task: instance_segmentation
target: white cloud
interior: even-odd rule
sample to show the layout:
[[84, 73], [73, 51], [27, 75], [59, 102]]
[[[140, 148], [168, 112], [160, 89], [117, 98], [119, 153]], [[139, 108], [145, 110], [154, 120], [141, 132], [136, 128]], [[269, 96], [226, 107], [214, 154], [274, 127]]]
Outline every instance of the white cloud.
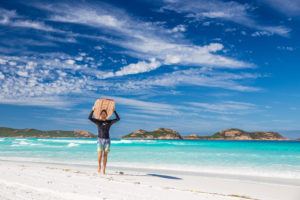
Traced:
[[21, 76], [22, 77], [27, 77], [28, 76], [28, 72], [26, 71], [17, 71], [17, 75]]
[[225, 32], [234, 32], [238, 30], [235, 28], [227, 28], [226, 27]]
[[0, 9], [0, 24], [8, 24], [10, 21], [10, 19], [16, 17], [16, 12], [12, 10], [8, 10], [1, 8]]
[[16, 66], [18, 64], [14, 61], [10, 61], [7, 63], [11, 66]]
[[250, 5], [246, 4], [242, 4], [234, 1], [225, 2], [217, 0], [209, 1], [201, 0], [197, 1], [189, 0], [185, 1], [175, 0], [164, 0], [165, 4], [163, 7], [163, 9], [175, 11], [176, 12], [185, 14], [188, 17], [193, 18], [198, 20], [202, 20], [205, 18], [216, 19], [220, 19], [233, 22], [244, 26], [262, 31], [266, 31], [272, 34], [276, 34], [282, 36], [289, 36], [290, 29], [286, 27], [282, 26], [272, 26], [262, 25], [255, 21], [251, 16], [251, 12], [253, 9]]
[[270, 36], [273, 35], [273, 34], [267, 31], [257, 31], [253, 33], [250, 35], [253, 37]]
[[51, 47], [56, 47], [57, 45], [56, 43], [42, 39], [43, 40], [31, 39], [27, 38], [23, 38], [19, 37], [21, 38], [7, 38], [6, 40], [2, 40], [1, 43], [5, 45], [3, 46], [9, 47], [13, 49], [17, 50], [22, 53], [24, 51], [20, 50], [23, 48], [25, 49], [28, 47], [35, 46], [40, 47], [44, 46]]
[[240, 81], [248, 79], [255, 79], [260, 77], [260, 75], [247, 73], [242, 73], [238, 74], [223, 72], [218, 72], [211, 70], [203, 68], [204, 69], [197, 69], [181, 70], [146, 78], [142, 80], [129, 80], [115, 83], [110, 87], [115, 87], [116, 90], [126, 90], [124, 91], [139, 90], [149, 92], [148, 89], [159, 87], [165, 87], [167, 88], [186, 85], [198, 86], [199, 87], [222, 88], [227, 90], [231, 90], [245, 92], [253, 92], [262, 90], [256, 87], [247, 86], [240, 83]]
[[216, 52], [224, 48], [222, 44], [216, 43], [212, 43], [208, 45], [203, 46], [199, 46], [188, 44], [171, 43], [157, 39], [152, 40], [149, 38], [148, 40], [128, 42], [128, 43], [124, 45], [128, 48], [133, 50], [132, 55], [145, 59], [153, 57], [167, 65], [174, 65], [197, 66], [207, 66], [219, 68], [245, 68], [250, 67], [253, 65], [248, 63], [236, 60], [224, 56], [213, 54]]
[[6, 77], [5, 76], [1, 71], [0, 73], [0, 80], [2, 80]]
[[37, 63], [32, 61], [29, 61], [26, 65], [26, 69], [32, 69], [37, 66]]
[[208, 22], [203, 22], [202, 25], [205, 26], [210, 26], [211, 24], [211, 22], [207, 21]]
[[63, 32], [63, 31], [56, 29], [53, 28], [47, 25], [42, 22], [25, 19], [21, 16], [20, 16], [13, 10], [8, 10], [1, 8], [0, 9], [0, 24], [14, 27], [27, 28], [45, 31], [52, 32]]
[[252, 110], [252, 111], [256, 109], [256, 105], [251, 103], [242, 102], [228, 101], [224, 101], [226, 102], [214, 103], [195, 102], [189, 102], [188, 104], [197, 107], [195, 108], [200, 108], [204, 110], [204, 111], [221, 114], [242, 114], [247, 113], [247, 112]]
[[175, 106], [165, 103], [161, 103], [146, 101], [129, 98], [120, 97], [114, 96], [109, 96], [107, 97], [113, 98], [116, 102], [118, 104], [123, 105], [131, 109], [135, 109], [135, 111], [149, 114], [156, 115], [171, 115], [178, 114], [179, 112], [176, 108]]
[[60, 96], [52, 96], [36, 97], [32, 97], [12, 98], [4, 98], [0, 96], [0, 103], [3, 104], [7, 104], [24, 106], [34, 106], [49, 107], [58, 109], [62, 109], [72, 107], [74, 104], [67, 99], [69, 98], [64, 98]]
[[120, 70], [115, 72], [115, 75], [118, 76], [122, 76], [130, 74], [135, 74], [152, 71], [153, 70], [161, 66], [161, 64], [160, 62], [155, 60], [156, 59], [153, 59], [149, 62], [141, 61], [135, 64], [130, 64], [121, 68]]
[[181, 24], [179, 25], [178, 25], [171, 29], [171, 32], [174, 33], [181, 32], [185, 32], [186, 30], [186, 26]]
[[260, 0], [260, 1], [265, 3], [269, 5], [279, 11], [288, 16], [299, 16], [300, 14], [300, 1], [298, 0]]
[[118, 71], [114, 72], [106, 72], [100, 73], [99, 78], [103, 78], [104, 79], [112, 77], [123, 76], [133, 74], [137, 74], [151, 71], [161, 66], [161, 63], [158, 61], [154, 59], [151, 59], [150, 62], [140, 61], [139, 62], [134, 64], [130, 64], [119, 69]]
[[[55, 10], [55, 8], [51, 8], [51, 11], [55, 11], [56, 12], [57, 11], [57, 15], [52, 16], [51, 20], [56, 21], [64, 22], [77, 23], [84, 24], [88, 24], [92, 26], [103, 27], [105, 27], [113, 29], [120, 30], [122, 27], [127, 26], [124, 21], [115, 17], [115, 16], [109, 14], [109, 12], [103, 9], [99, 12], [98, 13], [96, 9], [85, 7], [86, 8], [74, 7], [72, 8], [66, 5], [60, 5], [57, 10]], [[71, 8], [76, 10], [75, 12], [71, 12]], [[80, 13], [75, 13], [78, 12]]]
[[66, 63], [66, 64], [70, 65], [74, 65], [75, 64], [75, 60], [69, 59], [65, 61]]
[[[14, 56], [3, 56], [0, 58], [9, 62], [1, 64], [0, 73], [5, 76], [2, 77], [0, 87], [0, 103], [12, 104], [48, 106], [53, 105], [66, 105], [60, 101], [61, 96], [76, 94], [79, 95], [83, 93], [83, 91], [88, 92], [92, 91], [92, 89], [87, 90], [89, 86], [88, 84], [88, 79], [86, 75], [76, 76], [73, 72], [81, 69], [81, 66], [75, 64], [71, 66], [64, 64], [64, 60], [70, 59], [70, 57], [64, 54], [54, 54], [44, 55], [40, 54], [38, 57], [32, 56], [34, 57], [22, 56], [18, 57]], [[14, 65], [7, 65], [11, 62], [16, 64]], [[72, 104], [73, 100], [69, 102]]]
[[245, 31], [241, 31], [242, 36], [243, 35], [247, 35], [247, 32]]
[[[0, 91], [0, 103], [16, 103], [32, 105], [66, 105], [61, 101], [68, 99], [70, 103], [75, 101], [67, 96], [77, 95], [81, 96], [89, 94], [93, 95], [100, 91], [102, 92], [127, 91], [131, 90], [147, 92], [147, 88], [164, 87], [174, 87], [180, 85], [192, 85], [202, 87], [215, 87], [240, 91], [257, 91], [257, 88], [245, 86], [238, 83], [238, 80], [252, 78], [249, 74], [218, 73], [210, 69], [219, 68], [226, 68], [237, 69], [249, 67], [252, 65], [217, 53], [225, 49], [221, 43], [212, 43], [200, 46], [191, 43], [177, 32], [175, 38], [170, 30], [153, 23], [140, 21], [119, 10], [111, 7], [107, 8], [83, 6], [70, 7], [59, 4], [48, 8], [54, 21], [73, 23], [84, 25], [99, 29], [103, 32], [110, 34], [112, 38], [104, 38], [105, 41], [124, 48], [126, 53], [140, 59], [136, 63], [128, 64], [114, 71], [109, 70], [105, 71], [99, 70], [99, 58], [95, 59], [83, 52], [73, 56], [62, 53], [54, 53], [26, 56], [0, 56], [1, 65], [0, 72], [6, 76], [1, 80]], [[193, 66], [198, 69], [182, 70], [143, 79], [117, 80], [106, 80], [107, 78], [148, 72], [164, 65]], [[167, 113], [168, 106], [149, 103], [139, 107], [156, 107], [154, 110], [147, 108], [147, 113]], [[15, 17], [16, 13], [8, 11], [12, 14], [6, 14], [8, 23], [13, 24], [21, 18]], [[72, 37], [80, 37], [75, 32]], [[34, 24], [31, 28], [39, 29]], [[47, 100], [49, 96], [56, 98]], [[138, 102], [126, 101], [132, 104]], [[136, 105], [142, 105], [141, 101]], [[25, 23], [27, 27], [31, 25]]]
[[6, 64], [8, 62], [4, 59], [0, 58], [0, 64]]
[[294, 47], [288, 46], [277, 46], [277, 49], [280, 50], [290, 51], [294, 51], [296, 49]]
[[94, 49], [101, 51], [103, 48], [100, 46], [95, 46]]
[[17, 20], [15, 21], [10, 23], [11, 26], [27, 28], [35, 29], [39, 30], [48, 31], [55, 31], [55, 29], [51, 28], [52, 27], [46, 25], [42, 22], [38, 22], [27, 20]]
[[[166, 64], [186, 65], [188, 66], [192, 65], [216, 67], [229, 68], [243, 68], [251, 66], [251, 64], [221, 55], [217, 55], [216, 53], [224, 48], [222, 44], [218, 44], [214, 43], [202, 46], [192, 44], [182, 37], [174, 36], [171, 31], [160, 26], [156, 23], [146, 22], [140, 21], [131, 17], [127, 13], [112, 7], [104, 5], [103, 7], [97, 6], [85, 5], [73, 7], [63, 4], [57, 4], [53, 5], [38, 5], [39, 8], [48, 10], [53, 13], [49, 19], [58, 22], [63, 22], [81, 24], [99, 29], [115, 37], [107, 38], [102, 36], [96, 37], [99, 39], [114, 45], [120, 46], [126, 49], [125, 52], [131, 56], [144, 60], [137, 64], [134, 64], [129, 67], [142, 68], [146, 65], [142, 63], [147, 61], [151, 63], [150, 59], [154, 58], [163, 65]], [[177, 31], [183, 31], [184, 27], [180, 25], [176, 27]], [[145, 70], [141, 69], [136, 71], [142, 72]]]

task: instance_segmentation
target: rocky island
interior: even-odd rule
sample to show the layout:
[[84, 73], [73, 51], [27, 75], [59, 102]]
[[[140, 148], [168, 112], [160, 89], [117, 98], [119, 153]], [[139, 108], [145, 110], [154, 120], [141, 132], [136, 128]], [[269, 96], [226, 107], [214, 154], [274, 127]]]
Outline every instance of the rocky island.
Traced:
[[228, 129], [216, 133], [211, 136], [212, 139], [232, 140], [287, 140], [287, 138], [283, 137], [283, 136], [276, 132], [261, 132], [263, 131], [255, 132], [247, 132], [243, 130], [239, 129]]
[[129, 134], [122, 137], [124, 139], [182, 139], [182, 137], [178, 132], [171, 129], [164, 128], [160, 128], [153, 131], [148, 131], [141, 129], [135, 131]]
[[77, 138], [93, 138], [97, 136], [87, 131], [81, 130], [70, 131], [56, 130], [44, 131], [36, 129], [16, 129], [4, 127], [0, 127], [0, 137], [20, 137], [22, 138], [27, 137], [46, 138], [64, 138], [68, 137]]
[[211, 136], [202, 136], [195, 134], [190, 134], [182, 137], [184, 138], [182, 139], [191, 140], [206, 140], [211, 138]]
[[286, 140], [288, 139], [275, 132], [261, 132], [263, 131], [255, 132], [249, 132], [239, 129], [227, 129], [216, 133], [210, 136], [200, 136], [196, 134], [191, 134], [186, 136], [182, 136], [176, 131], [171, 129], [163, 128], [159, 128], [159, 129], [152, 131], [148, 131], [140, 129], [122, 137], [124, 139], [174, 139], [201, 140]]

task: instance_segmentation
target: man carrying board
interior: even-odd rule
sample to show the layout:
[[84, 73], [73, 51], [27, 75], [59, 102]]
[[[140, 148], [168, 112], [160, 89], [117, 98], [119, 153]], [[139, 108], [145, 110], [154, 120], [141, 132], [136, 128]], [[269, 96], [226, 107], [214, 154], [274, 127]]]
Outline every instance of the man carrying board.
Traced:
[[105, 174], [107, 160], [108, 154], [110, 150], [110, 137], [109, 132], [111, 125], [115, 123], [120, 120], [120, 118], [118, 114], [114, 109], [114, 113], [116, 117], [117, 118], [110, 120], [108, 117], [107, 111], [105, 109], [101, 110], [100, 114], [99, 119], [94, 118], [93, 116], [95, 108], [95, 105], [89, 116], [89, 120], [90, 120], [97, 125], [98, 131], [97, 149], [98, 155], [98, 173], [102, 172], [101, 171], [101, 166], [102, 156], [103, 158], [103, 174]]

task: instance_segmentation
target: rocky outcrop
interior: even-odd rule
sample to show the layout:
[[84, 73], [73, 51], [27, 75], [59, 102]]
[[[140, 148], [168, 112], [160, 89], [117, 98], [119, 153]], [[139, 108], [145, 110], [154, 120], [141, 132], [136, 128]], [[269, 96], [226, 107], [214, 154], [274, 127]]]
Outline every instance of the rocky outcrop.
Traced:
[[191, 135], [183, 136], [184, 139], [188, 139], [193, 140], [201, 139], [201, 137], [199, 135], [195, 134], [189, 134]]
[[211, 138], [211, 136], [200, 136], [196, 134], [191, 134], [189, 135], [183, 136], [183, 139], [190, 140], [207, 140]]
[[278, 133], [274, 132], [248, 132], [238, 129], [228, 129], [220, 132], [218, 132], [211, 136], [211, 139], [215, 139], [234, 140], [286, 140], [286, 138], [285, 138]]
[[87, 131], [83, 130], [76, 130], [74, 131], [75, 137], [80, 137], [91, 138], [95, 137], [95, 135]]
[[239, 129], [227, 129], [216, 133], [210, 136], [200, 136], [196, 134], [192, 134], [185, 136], [182, 137], [178, 132], [171, 129], [163, 128], [159, 128], [159, 129], [152, 131], [148, 131], [141, 129], [135, 131], [129, 134], [122, 137], [124, 139], [176, 139], [199, 140], [287, 140], [287, 138], [285, 138], [278, 133], [274, 132], [247, 132], [243, 130]]
[[23, 137], [21, 138], [27, 137], [46, 138], [58, 138], [63, 137], [82, 138], [93, 138], [97, 136], [87, 131], [81, 130], [70, 131], [56, 130], [44, 131], [36, 129], [16, 129], [4, 127], [0, 127], [0, 137]]
[[182, 139], [181, 135], [176, 131], [171, 129], [164, 128], [160, 128], [153, 131], [148, 131], [141, 129], [135, 131], [129, 134], [122, 137], [124, 139], [162, 139], [160, 140], [169, 139]]

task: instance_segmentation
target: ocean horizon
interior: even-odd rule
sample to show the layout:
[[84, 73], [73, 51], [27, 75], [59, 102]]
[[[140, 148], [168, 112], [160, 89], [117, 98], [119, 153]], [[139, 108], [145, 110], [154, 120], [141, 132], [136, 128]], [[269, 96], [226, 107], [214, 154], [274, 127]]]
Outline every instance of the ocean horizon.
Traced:
[[[300, 142], [294, 141], [236, 141], [214, 140], [138, 140], [112, 139], [111, 151], [109, 155], [108, 166], [151, 169], [160, 169], [206, 173], [268, 177], [300, 179]], [[97, 165], [96, 138], [7, 138], [0, 138], [0, 159], [7, 160], [59, 163], [66, 164]]]

